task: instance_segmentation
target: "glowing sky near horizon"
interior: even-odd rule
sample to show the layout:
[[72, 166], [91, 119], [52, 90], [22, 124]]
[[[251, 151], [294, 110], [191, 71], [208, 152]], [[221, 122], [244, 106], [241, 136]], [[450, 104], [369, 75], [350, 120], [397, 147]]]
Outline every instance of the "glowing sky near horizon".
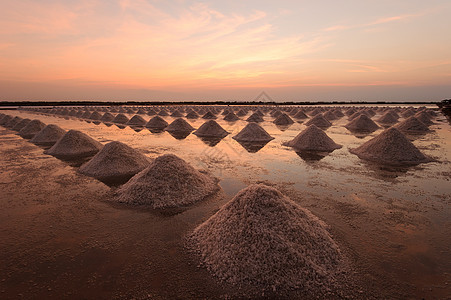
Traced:
[[223, 99], [248, 100], [265, 90], [276, 100], [439, 100], [451, 97], [451, 0], [382, 0], [256, 1], [209, 1], [113, 0], [109, 1], [91, 0], [79, 1], [59, 0], [0, 0], [0, 100], [43, 99], [155, 100], [159, 99], [182, 100]]

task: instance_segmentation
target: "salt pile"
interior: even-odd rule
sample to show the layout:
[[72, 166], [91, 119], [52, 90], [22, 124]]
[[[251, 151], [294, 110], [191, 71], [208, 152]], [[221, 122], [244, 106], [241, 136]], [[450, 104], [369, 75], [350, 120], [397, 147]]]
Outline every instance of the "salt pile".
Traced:
[[332, 288], [337, 276], [341, 270], [343, 259], [338, 246], [326, 229], [326, 225], [309, 211], [303, 208], [274, 188], [259, 184], [255, 184], [243, 189], [214, 215], [196, 228], [188, 238], [188, 246], [199, 254], [202, 261], [212, 274], [221, 280], [240, 286], [253, 286], [263, 291], [300, 289], [315, 294], [319, 291]]
[[407, 118], [411, 116], [415, 115], [415, 110], [411, 107], [409, 108], [400, 114], [405, 118]]
[[24, 138], [29, 139], [33, 138], [39, 132], [47, 125], [45, 124], [39, 120], [35, 119], [35, 120], [30, 121], [26, 126], [19, 131], [19, 135]]
[[194, 111], [189, 111], [191, 112], [187, 113], [186, 118], [191, 119], [195, 119], [199, 118], [199, 115]]
[[165, 109], [161, 109], [159, 113], [157, 114], [160, 116], [168, 116], [169, 115], [167, 111]]
[[416, 118], [423, 123], [428, 126], [432, 125], [434, 123], [431, 121], [431, 117], [426, 112], [422, 111], [415, 114], [415, 116]]
[[382, 115], [377, 121], [378, 122], [382, 124], [393, 124], [398, 122], [398, 118], [395, 116], [393, 112], [389, 111], [388, 111]]
[[320, 128], [327, 128], [333, 125], [333, 124], [326, 119], [325, 119], [322, 113], [318, 113], [320, 114], [317, 114], [305, 124], [308, 126], [313, 125], [315, 125]]
[[283, 144], [290, 147], [291, 147], [298, 151], [317, 151], [332, 152], [333, 150], [341, 148], [342, 146], [335, 143], [325, 132], [314, 125], [310, 125], [300, 133], [292, 140]]
[[175, 110], [170, 116], [175, 117], [183, 117], [183, 115], [179, 110]]
[[50, 124], [46, 126], [29, 141], [36, 144], [47, 145], [53, 145], [67, 132], [64, 130], [58, 126], [53, 124]]
[[65, 158], [79, 158], [88, 156], [96, 154], [103, 146], [102, 144], [83, 133], [79, 131], [75, 130], [70, 130], [65, 134], [49, 149], [44, 152], [45, 153], [53, 156]]
[[297, 119], [306, 119], [309, 117], [301, 110], [299, 110], [293, 117]]
[[263, 129], [263, 128], [256, 123], [249, 123], [236, 135], [232, 138], [238, 141], [247, 142], [268, 142], [273, 139], [275, 138], [271, 136]]
[[243, 110], [245, 109], [241, 109], [235, 114], [240, 117], [247, 115], [247, 111]]
[[114, 119], [115, 118], [114, 115], [109, 112], [106, 112], [100, 119], [100, 121], [105, 122], [112, 122]]
[[248, 122], [252, 122], [257, 123], [262, 122], [264, 121], [261, 115], [256, 112], [254, 113], [250, 116], [248, 118], [246, 121]]
[[150, 109], [147, 111], [147, 115], [149, 116], [153, 116], [157, 114], [157, 113], [154, 109]]
[[378, 125], [367, 116], [364, 114], [362, 114], [355, 118], [347, 124], [344, 126], [349, 130], [355, 132], [372, 132], [378, 129], [379, 127]]
[[211, 112], [209, 111], [203, 115], [202, 118], [205, 119], [214, 119], [218, 118]]
[[21, 120], [13, 126], [12, 125], [11, 129], [18, 132], [19, 131], [31, 122], [31, 120], [27, 118]]
[[213, 120], [208, 120], [210, 121], [207, 121], [198, 128], [193, 134], [198, 136], [201, 137], [220, 137], [220, 138], [224, 137], [228, 135], [228, 132], [221, 127], [217, 122]]
[[145, 126], [148, 128], [155, 129], [161, 129], [161, 130], [167, 127], [168, 125], [168, 124], [164, 119], [159, 116], [156, 116], [149, 120]]
[[330, 110], [328, 111], [323, 115], [324, 117], [325, 118], [330, 121], [336, 120], [337, 118], [337, 117], [333, 111]]
[[119, 113], [113, 120], [112, 122], [120, 124], [125, 124], [129, 121], [128, 117], [121, 113]]
[[102, 114], [97, 111], [94, 111], [89, 117], [89, 119], [94, 120], [100, 120], [102, 118]]
[[8, 128], [12, 128], [21, 121], [24, 120], [20, 117], [17, 116], [11, 119], [6, 123], [5, 122], [4, 127]]
[[0, 125], [4, 125], [6, 124], [13, 119], [13, 117], [9, 115], [5, 115], [0, 121]]
[[182, 159], [172, 154], [167, 154], [157, 158], [145, 169], [133, 177], [125, 184], [117, 190], [115, 199], [119, 202], [142, 205], [149, 205], [153, 208], [160, 208], [181, 207], [189, 205], [202, 200], [207, 197], [215, 193], [219, 188], [216, 179], [195, 169]]
[[123, 143], [116, 141], [114, 141], [107, 144], [90, 160], [81, 166], [79, 170], [80, 173], [93, 177], [105, 182], [118, 182], [122, 183], [128, 181], [133, 176], [150, 165], [150, 162], [147, 157], [136, 150]]
[[84, 112], [81, 116], [81, 118], [85, 119], [89, 119], [90, 115], [91, 117], [91, 112], [89, 111]]
[[223, 119], [223, 120], [231, 122], [239, 120], [239, 118], [235, 113], [231, 112], [226, 115], [225, 116]]
[[403, 132], [408, 133], [414, 133], [412, 134], [418, 133], [422, 133], [430, 131], [428, 127], [414, 116], [411, 116], [405, 120], [395, 126], [397, 129]]
[[377, 136], [358, 147], [354, 149], [350, 149], [350, 152], [358, 156], [362, 159], [393, 165], [416, 164], [432, 161], [422, 154], [399, 130], [393, 127], [391, 127], [384, 131]]
[[280, 113], [273, 122], [274, 124], [279, 125], [289, 125], [294, 123], [294, 121], [285, 113]]
[[194, 129], [188, 122], [181, 118], [179, 118], [175, 120], [165, 128], [166, 131], [175, 133], [184, 132], [182, 133], [194, 131]]
[[146, 125], [147, 121], [142, 117], [139, 115], [135, 115], [125, 124], [135, 126], [142, 126]]

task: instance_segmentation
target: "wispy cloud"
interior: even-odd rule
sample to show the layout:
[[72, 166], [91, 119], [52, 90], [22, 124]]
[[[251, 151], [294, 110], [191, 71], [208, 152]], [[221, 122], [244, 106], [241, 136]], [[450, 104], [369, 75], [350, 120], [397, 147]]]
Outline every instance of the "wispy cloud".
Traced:
[[387, 17], [380, 18], [366, 23], [355, 24], [351, 25], [343, 24], [339, 24], [324, 28], [323, 31], [326, 32], [330, 32], [347, 30], [351, 29], [366, 28], [378, 25], [396, 22], [407, 20], [422, 16], [428, 13], [430, 11], [425, 11], [420, 13], [412, 14], [403, 14]]

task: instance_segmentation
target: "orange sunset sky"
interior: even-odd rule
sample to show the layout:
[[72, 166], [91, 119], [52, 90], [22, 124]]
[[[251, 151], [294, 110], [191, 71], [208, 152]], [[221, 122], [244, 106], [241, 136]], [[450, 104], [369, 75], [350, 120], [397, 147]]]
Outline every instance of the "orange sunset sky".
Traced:
[[256, 1], [209, 1], [91, 0], [79, 1], [59, 0], [0, 0], [0, 100], [252, 100], [264, 90], [275, 100], [326, 101], [338, 100], [351, 101], [436, 101], [451, 97], [451, 0], [380, 0]]

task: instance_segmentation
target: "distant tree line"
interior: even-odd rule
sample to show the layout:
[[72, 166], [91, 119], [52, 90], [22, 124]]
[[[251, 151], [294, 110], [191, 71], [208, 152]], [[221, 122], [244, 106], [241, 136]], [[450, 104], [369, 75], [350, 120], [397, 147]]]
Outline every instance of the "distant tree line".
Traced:
[[[378, 104], [397, 104], [401, 105], [410, 104], [435, 104], [439, 105], [440, 102], [414, 102], [410, 101], [402, 102], [374, 101], [375, 102], [359, 101], [319, 101], [315, 102], [299, 101], [287, 101], [283, 102], [267, 101], [190, 101], [122, 101], [118, 102], [98, 101], [89, 101], [84, 101], [1, 101], [0, 106], [106, 106], [116, 106], [127, 105], [132, 106], [157, 105], [260, 105], [267, 106], [290, 105], [342, 105], [365, 104], [373, 105]], [[445, 101], [451, 101], [449, 100], [443, 100], [442, 103]]]

